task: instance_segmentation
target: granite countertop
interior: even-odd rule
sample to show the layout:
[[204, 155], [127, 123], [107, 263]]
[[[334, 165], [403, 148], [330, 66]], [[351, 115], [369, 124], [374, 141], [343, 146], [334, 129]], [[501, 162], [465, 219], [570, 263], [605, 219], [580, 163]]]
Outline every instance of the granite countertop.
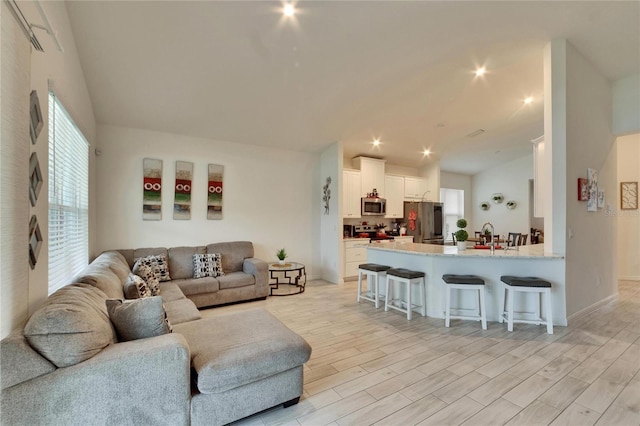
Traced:
[[557, 254], [544, 253], [544, 244], [519, 246], [519, 250], [511, 249], [507, 250], [499, 249], [495, 250], [493, 255], [489, 249], [476, 249], [469, 247], [465, 250], [459, 252], [456, 246], [448, 245], [439, 245], [412, 243], [397, 243], [393, 242], [382, 245], [368, 245], [367, 248], [373, 250], [387, 251], [426, 256], [468, 257], [512, 258], [525, 259], [561, 259], [565, 257]]

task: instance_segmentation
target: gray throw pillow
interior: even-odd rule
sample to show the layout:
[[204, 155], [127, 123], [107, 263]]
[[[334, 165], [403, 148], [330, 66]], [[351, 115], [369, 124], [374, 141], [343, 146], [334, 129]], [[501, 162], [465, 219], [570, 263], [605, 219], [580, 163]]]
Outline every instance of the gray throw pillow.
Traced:
[[120, 341], [128, 341], [158, 336], [173, 332], [168, 321], [161, 297], [157, 296], [147, 298], [130, 300], [110, 299], [106, 300], [106, 305], [110, 319], [115, 328]]
[[220, 253], [211, 253], [207, 254], [193, 254], [193, 278], [214, 277], [223, 276], [225, 275], [222, 268], [221, 255]]
[[130, 273], [126, 279], [124, 283], [124, 292], [126, 299], [136, 299], [148, 297], [151, 297], [152, 295], [151, 291], [144, 279], [137, 275]]

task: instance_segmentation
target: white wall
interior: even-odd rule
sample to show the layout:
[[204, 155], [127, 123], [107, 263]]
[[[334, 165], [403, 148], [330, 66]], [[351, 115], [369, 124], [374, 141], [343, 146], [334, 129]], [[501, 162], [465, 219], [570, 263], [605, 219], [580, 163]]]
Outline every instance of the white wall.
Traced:
[[473, 224], [473, 215], [472, 180], [472, 176], [455, 173], [441, 171], [440, 176], [440, 187], [443, 188], [463, 190], [464, 192], [464, 216], [467, 220], [469, 224]]
[[[616, 160], [614, 138], [611, 133], [612, 108], [611, 85], [571, 44], [564, 42], [556, 60], [565, 61], [566, 99], [560, 102], [566, 102], [566, 179], [564, 183], [566, 190], [566, 294], [568, 316], [572, 315], [597, 303], [617, 292], [616, 223], [606, 213], [606, 209], [600, 209], [596, 212], [587, 212], [586, 202], [577, 201], [577, 178], [587, 177], [587, 168], [597, 169], [599, 173], [599, 189], [604, 189], [608, 203], [614, 202], [617, 187]], [[563, 183], [554, 178], [554, 189]]]
[[[490, 221], [494, 226], [496, 234], [503, 236], [510, 232], [529, 233], [529, 181], [533, 176], [533, 155], [528, 155], [477, 174], [472, 177], [472, 193], [471, 210], [473, 219], [468, 228], [471, 237], [474, 231], [480, 231], [483, 224]], [[501, 193], [504, 197], [504, 201], [500, 204], [495, 204], [490, 200], [493, 193]], [[506, 202], [510, 200], [517, 202], [517, 207], [511, 210], [506, 207]], [[480, 202], [488, 201], [491, 207], [486, 211], [480, 209]]]
[[[2, 215], [2, 242], [9, 241], [4, 229], [9, 229], [9, 234], [26, 233], [30, 216], [36, 213], [44, 240], [35, 270], [30, 270], [28, 264], [27, 238], [20, 235], [21, 247], [14, 250], [2, 250], [2, 275], [9, 273], [13, 278], [2, 281], [2, 336], [9, 330], [20, 326], [25, 318], [25, 308], [32, 313], [48, 295], [47, 223], [48, 151], [48, 79], [52, 80], [55, 91], [89, 142], [93, 144], [95, 133], [95, 121], [90, 100], [79, 61], [64, 2], [41, 2], [64, 48], [64, 52], [59, 52], [50, 37], [43, 32], [37, 34], [45, 52], [34, 51], [17, 25], [5, 2], [2, 2], [2, 150], [2, 163], [1, 173], [3, 184], [13, 182], [14, 176], [13, 171], [19, 170], [21, 175], [17, 181], [24, 181], [18, 194], [2, 193], [2, 199], [14, 198], [14, 208], [19, 209], [20, 223], [12, 223], [9, 215]], [[37, 153], [44, 181], [36, 206], [32, 208], [28, 200], [27, 187], [29, 151]], [[28, 101], [31, 90], [37, 90], [44, 121], [44, 125], [35, 145], [29, 143], [28, 120]], [[10, 126], [5, 128], [5, 120], [15, 115], [24, 115], [18, 135], [8, 136], [4, 131], [10, 131]], [[41, 20], [31, 3], [19, 2], [29, 20], [39, 24]], [[17, 277], [13, 268], [24, 272], [25, 276]], [[90, 162], [90, 182], [93, 181], [93, 164]], [[90, 240], [95, 221], [90, 218]], [[6, 305], [17, 308], [5, 309]], [[3, 209], [11, 207], [3, 205]]]
[[640, 131], [640, 74], [635, 74], [619, 80], [615, 82], [612, 87], [613, 105], [613, 111], [612, 115], [613, 125], [613, 133], [616, 135], [628, 134], [634, 132]]
[[[619, 279], [640, 281], [640, 210], [620, 210], [620, 193], [619, 188], [615, 194], [608, 198], [613, 205], [612, 217], [617, 217], [617, 233], [618, 275]], [[640, 182], [640, 132], [635, 134], [617, 138], [617, 182]]]
[[0, 236], [1, 338], [5, 337], [14, 329], [23, 324], [28, 314], [28, 225], [29, 221], [28, 176], [29, 146], [31, 145], [29, 133], [29, 89], [30, 45], [11, 13], [7, 2], [1, 2], [1, 35], [0, 68], [1, 72], [0, 87], [1, 137], [0, 152], [0, 197], [3, 201], [0, 205]]
[[340, 283], [342, 276], [342, 231], [342, 212], [341, 207], [342, 195], [340, 191], [342, 186], [342, 147], [340, 143], [334, 143], [321, 153], [319, 179], [317, 179], [317, 188], [313, 192], [316, 199], [322, 200], [323, 192], [322, 188], [326, 183], [327, 178], [332, 179], [330, 184], [331, 196], [329, 202], [329, 213], [325, 214], [324, 202], [320, 206], [321, 213], [320, 220], [320, 246], [321, 278], [332, 283]]
[[[318, 271], [317, 257], [313, 257], [314, 245], [320, 242], [313, 238], [314, 210], [318, 208], [318, 182], [313, 178], [319, 161], [318, 155], [278, 149], [211, 140], [144, 130], [100, 125], [98, 129], [98, 144], [102, 154], [97, 159], [97, 230], [96, 243], [98, 252], [109, 249], [161, 246], [166, 247], [198, 245], [224, 241], [248, 240], [253, 242], [256, 256], [268, 261], [275, 261], [275, 251], [283, 246], [288, 251], [290, 260], [305, 263], [310, 280]], [[163, 166], [162, 221], [142, 221], [142, 164], [145, 157], [163, 159]], [[173, 181], [175, 177], [175, 164], [177, 160], [194, 162], [191, 220], [173, 220]], [[223, 220], [206, 220], [206, 206], [207, 168], [208, 163], [224, 165]]]
[[427, 189], [428, 193], [423, 196], [424, 201], [429, 201], [440, 202], [440, 165], [439, 161], [435, 161], [427, 164], [427, 165], [420, 169], [420, 176], [427, 180]]

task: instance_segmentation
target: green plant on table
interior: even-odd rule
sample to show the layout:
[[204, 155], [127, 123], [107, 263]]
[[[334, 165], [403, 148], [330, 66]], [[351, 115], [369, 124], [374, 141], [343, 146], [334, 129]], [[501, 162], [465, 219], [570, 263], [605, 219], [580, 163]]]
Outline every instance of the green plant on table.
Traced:
[[284, 261], [287, 256], [288, 256], [285, 249], [283, 248], [281, 248], [281, 249], [277, 251], [276, 255], [279, 260]]
[[468, 237], [468, 232], [463, 228], [466, 228], [467, 224], [467, 223], [466, 219], [462, 218], [461, 218], [457, 220], [456, 225], [459, 229], [455, 233], [456, 240], [462, 242], [467, 241]]

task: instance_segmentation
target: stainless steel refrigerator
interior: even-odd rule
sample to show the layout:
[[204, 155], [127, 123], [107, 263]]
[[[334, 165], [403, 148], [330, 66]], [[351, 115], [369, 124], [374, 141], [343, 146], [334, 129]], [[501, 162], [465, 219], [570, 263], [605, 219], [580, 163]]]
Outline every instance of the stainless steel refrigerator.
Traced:
[[443, 203], [431, 202], [404, 202], [404, 221], [406, 224], [406, 235], [414, 237], [414, 243], [440, 244], [444, 244], [443, 228], [444, 222], [444, 210]]

